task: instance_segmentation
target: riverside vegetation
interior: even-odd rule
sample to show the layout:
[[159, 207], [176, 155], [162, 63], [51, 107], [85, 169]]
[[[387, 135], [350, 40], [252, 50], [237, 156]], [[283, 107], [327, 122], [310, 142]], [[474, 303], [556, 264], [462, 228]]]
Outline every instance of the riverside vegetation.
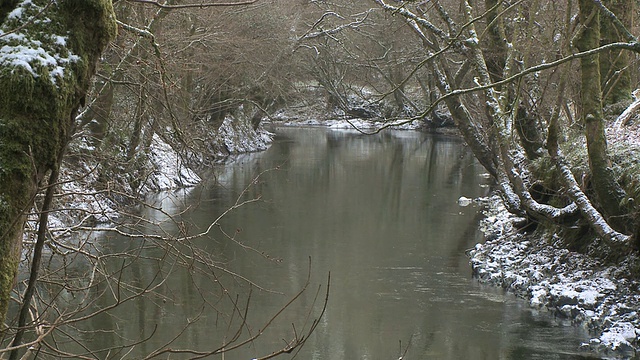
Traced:
[[[637, 260], [640, 228], [637, 130], [639, 100], [631, 95], [638, 84], [638, 36], [636, 2], [631, 0], [523, 1], [342, 1], [264, 0], [192, 3], [154, 0], [80, 1], [11, 0], [0, 3], [0, 221], [4, 224], [0, 247], [0, 318], [6, 319], [1, 338], [11, 359], [41, 350], [58, 357], [54, 338], [69, 338], [64, 329], [96, 316], [78, 304], [70, 310], [52, 305], [63, 292], [94, 302], [92, 290], [104, 283], [130, 292], [111, 291], [109, 308], [127, 299], [146, 295], [155, 285], [140, 288], [123, 283], [117, 273], [100, 272], [102, 262], [111, 255], [84, 250], [91, 242], [85, 231], [113, 232], [153, 242], [184, 266], [212, 266], [208, 259], [188, 245], [185, 249], [171, 246], [173, 239], [189, 240], [188, 225], [173, 219], [186, 233], [150, 235], [140, 229], [151, 225], [136, 217], [136, 208], [154, 206], [143, 201], [149, 191], [194, 184], [213, 165], [230, 154], [266, 148], [269, 138], [263, 122], [308, 117], [311, 111], [319, 120], [348, 119], [356, 127], [368, 118], [380, 122], [361, 131], [368, 132], [412, 124], [431, 129], [453, 126], [491, 177], [505, 211], [516, 216], [516, 223], [504, 222], [511, 236], [499, 236], [475, 250], [473, 264], [480, 277], [518, 289], [538, 306], [546, 306], [577, 319], [597, 318], [592, 324], [606, 333], [589, 345], [631, 352], [638, 346], [636, 303], [606, 296], [623, 288], [633, 298], [640, 267]], [[585, 257], [580, 266], [592, 264], [609, 269], [611, 283], [593, 290], [579, 281], [597, 273], [580, 272], [570, 297], [545, 278], [563, 264]], [[490, 256], [492, 249], [521, 251], [512, 259], [529, 259], [526, 254], [553, 253], [557, 267], [536, 269], [534, 261], [520, 261], [531, 276], [513, 282]], [[74, 276], [68, 262], [81, 257], [94, 265], [95, 277]], [[61, 267], [43, 268], [42, 251], [61, 257]], [[619, 317], [607, 317], [602, 302], [617, 303]], [[305, 343], [298, 335], [277, 354], [285, 353]], [[135, 251], [121, 254], [123, 269], [136, 258]], [[149, 352], [150, 358], [174, 351], [169, 346]], [[53, 284], [47, 294], [38, 292], [37, 283]], [[228, 345], [207, 352], [213, 354], [227, 351]], [[5, 317], [12, 305], [16, 318]], [[231, 336], [234, 345], [247, 344]], [[171, 157], [156, 156], [161, 149]], [[17, 277], [19, 268], [29, 275]], [[513, 266], [517, 261], [498, 261]]]

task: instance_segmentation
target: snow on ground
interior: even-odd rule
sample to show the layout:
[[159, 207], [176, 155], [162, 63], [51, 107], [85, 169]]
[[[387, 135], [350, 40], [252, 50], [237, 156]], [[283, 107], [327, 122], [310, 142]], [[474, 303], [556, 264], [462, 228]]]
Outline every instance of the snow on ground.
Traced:
[[352, 129], [370, 131], [385, 127], [390, 127], [397, 130], [415, 130], [424, 126], [423, 122], [415, 120], [414, 121], [400, 120], [390, 122], [380, 121], [376, 121], [357, 119], [344, 120], [344, 119], [328, 120], [326, 124], [329, 128], [338, 129]]
[[145, 186], [146, 188], [144, 192], [169, 190], [178, 188], [194, 186], [201, 182], [201, 178], [186, 164], [181, 157], [170, 145], [165, 142], [156, 134], [154, 134], [149, 155], [149, 159], [154, 169], [153, 174], [147, 180]]
[[[486, 217], [479, 226], [485, 234], [486, 242], [478, 245], [469, 252], [473, 270], [480, 281], [500, 286], [528, 300], [532, 307], [549, 309], [558, 316], [571, 319], [578, 325], [587, 327], [593, 335], [592, 339], [581, 345], [606, 358], [627, 358], [640, 356], [640, 282], [629, 277], [638, 263], [637, 254], [629, 255], [624, 262], [615, 266], [605, 265], [586, 255], [572, 252], [559, 246], [554, 246], [555, 239], [546, 240], [532, 239], [515, 231], [512, 224], [519, 219], [507, 212], [498, 196], [482, 200], [487, 203]], [[614, 146], [628, 149], [640, 147], [640, 114], [635, 114], [622, 126], [608, 126], [607, 131], [607, 141]]]
[[284, 126], [321, 126], [336, 129], [350, 129], [359, 130], [365, 132], [371, 132], [383, 128], [390, 127], [391, 129], [402, 130], [416, 130], [424, 127], [424, 123], [417, 120], [412, 121], [404, 120], [398, 120], [389, 122], [383, 121], [377, 121], [358, 119], [339, 119], [319, 120], [315, 118], [308, 118], [310, 119], [299, 120], [301, 119], [288, 120], [277, 124]]
[[[71, 166], [65, 163], [61, 170], [61, 176], [57, 200], [57, 209], [49, 218], [49, 227], [55, 234], [68, 234], [70, 228], [79, 227], [89, 227], [99, 224], [114, 223], [120, 216], [120, 211], [129, 197], [135, 197], [135, 194], [122, 194], [119, 185], [113, 186], [111, 182], [99, 186], [99, 166], [85, 162], [77, 162]], [[197, 185], [200, 181], [200, 177], [183, 162], [176, 152], [158, 136], [154, 136], [149, 157], [153, 171], [147, 178], [142, 190], [138, 195], [143, 197], [149, 193], [167, 190], [173, 190]], [[30, 222], [29, 226], [35, 229], [37, 220], [34, 216]]]
[[489, 199], [483, 199], [488, 205], [485, 219], [481, 221], [480, 227], [487, 240], [470, 251], [471, 263], [474, 272], [480, 281], [502, 287], [528, 300], [532, 307], [548, 309], [560, 317], [571, 319], [579, 326], [587, 327], [594, 337], [582, 346], [608, 358], [627, 358], [637, 355], [640, 344], [640, 296], [637, 292], [640, 283], [622, 277], [627, 271], [626, 264], [615, 266], [604, 266], [589, 256], [572, 252], [543, 241], [530, 239], [525, 235], [516, 232], [512, 224], [519, 219], [507, 212], [499, 197], [495, 196]]
[[[137, 196], [142, 199], [148, 194], [164, 191], [176, 191], [195, 186], [201, 182], [201, 178], [187, 163], [182, 156], [158, 135], [154, 135], [148, 157], [150, 169], [140, 190], [127, 189], [128, 194], [117, 193], [123, 184], [111, 186], [111, 182], [103, 183], [97, 188], [100, 166], [83, 161], [73, 161], [62, 166], [58, 200], [60, 209], [49, 217], [49, 227], [59, 232], [66, 232], [68, 227], [79, 226], [90, 226], [100, 223], [113, 223], [120, 215], [124, 203], [131, 202], [131, 197]], [[226, 120], [218, 135], [222, 136], [230, 153], [235, 154], [265, 150], [271, 144], [273, 134], [261, 129], [255, 131], [248, 126], [234, 124]], [[93, 151], [84, 137], [80, 137], [76, 146], [82, 151]], [[29, 225], [35, 228], [35, 217]], [[126, 174], [122, 174], [123, 180]]]
[[235, 121], [230, 117], [226, 117], [218, 132], [219, 138], [223, 139], [225, 146], [230, 154], [236, 154], [253, 152], [266, 150], [272, 142], [273, 134], [261, 128], [261, 127], [255, 130], [246, 122], [240, 121]]

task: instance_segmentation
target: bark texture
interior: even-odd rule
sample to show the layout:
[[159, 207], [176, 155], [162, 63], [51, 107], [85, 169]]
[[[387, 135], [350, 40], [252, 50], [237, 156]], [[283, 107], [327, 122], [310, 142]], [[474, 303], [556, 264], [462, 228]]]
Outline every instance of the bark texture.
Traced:
[[[631, 99], [632, 83], [631, 79], [630, 62], [630, 52], [619, 49], [604, 51], [600, 56], [600, 66], [601, 80], [604, 96], [603, 100], [605, 105], [613, 104]], [[633, 21], [633, 15], [635, 10], [634, 1], [622, 0], [605, 0], [603, 2], [618, 18], [629, 29]], [[603, 45], [625, 40], [625, 36], [619, 32], [612, 20], [602, 16], [600, 23], [600, 45]]]
[[[3, 2], [0, 29], [6, 33], [13, 31], [12, 36], [0, 36], [0, 145], [0, 320], [5, 318], [20, 259], [24, 222], [41, 184], [47, 173], [59, 167], [61, 155], [70, 137], [73, 128], [75, 115], [82, 102], [101, 53], [109, 41], [115, 36], [116, 28], [112, 5], [110, 0], [69, 0], [54, 2], [42, 0]], [[31, 21], [37, 16], [39, 21]]]
[[[617, 230], [625, 232], [629, 231], [629, 221], [625, 217], [628, 213], [623, 204], [627, 198], [625, 193], [615, 179], [608, 156], [604, 117], [602, 107], [602, 92], [600, 78], [599, 55], [595, 54], [581, 59], [580, 63], [581, 71], [581, 94], [582, 112], [584, 119], [589, 163], [593, 187], [599, 204], [609, 221]], [[581, 52], [598, 47], [600, 39], [600, 29], [599, 12], [593, 0], [579, 0], [580, 12], [581, 34], [576, 45]]]

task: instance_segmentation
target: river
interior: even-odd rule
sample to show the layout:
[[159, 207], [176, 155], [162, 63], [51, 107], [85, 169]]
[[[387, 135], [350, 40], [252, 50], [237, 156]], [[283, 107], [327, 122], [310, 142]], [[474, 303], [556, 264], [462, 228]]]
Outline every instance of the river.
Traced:
[[[465, 251], [482, 239], [477, 230], [478, 206], [459, 206], [458, 198], [485, 196], [488, 190], [483, 170], [460, 140], [409, 131], [387, 131], [371, 137], [353, 131], [316, 128], [275, 128], [276, 140], [268, 151], [240, 157], [236, 162], [216, 169], [207, 183], [187, 192], [163, 194], [156, 199], [159, 208], [145, 213], [168, 234], [206, 232], [213, 221], [236, 203], [247, 203], [228, 212], [206, 235], [165, 245], [107, 237], [99, 239], [105, 252], [123, 252], [134, 249], [137, 261], [129, 261], [119, 277], [130, 277], [129, 294], [147, 288], [147, 295], [128, 301], [106, 315], [94, 317], [79, 335], [95, 349], [112, 349], [96, 353], [102, 358], [136, 358], [160, 348], [194, 350], [180, 354], [161, 353], [158, 358], [182, 359], [217, 348], [239, 336], [228, 348], [257, 334], [304, 286], [309, 277], [308, 288], [269, 324], [261, 336], [239, 348], [207, 359], [253, 359], [278, 350], [295, 337], [308, 339], [296, 358], [322, 360], [382, 359], [386, 360], [459, 359], [581, 359], [580, 343], [588, 340], [588, 332], [555, 318], [548, 311], [531, 309], [526, 303], [498, 289], [479, 284], [472, 277]], [[306, 332], [321, 313], [330, 273], [330, 291], [325, 312], [308, 338]], [[127, 346], [149, 336], [151, 340], [131, 347]], [[112, 261], [114, 269], [124, 266], [122, 260]], [[109, 300], [95, 304], [107, 308]]]

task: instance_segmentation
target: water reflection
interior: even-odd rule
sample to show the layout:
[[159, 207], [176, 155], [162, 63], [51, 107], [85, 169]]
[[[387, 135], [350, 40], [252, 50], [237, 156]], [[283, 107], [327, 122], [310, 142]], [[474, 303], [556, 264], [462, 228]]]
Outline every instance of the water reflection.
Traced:
[[[512, 297], [496, 289], [479, 286], [472, 279], [464, 251], [479, 240], [475, 230], [477, 209], [457, 206], [459, 196], [473, 197], [483, 195], [481, 168], [461, 142], [414, 132], [386, 132], [372, 137], [349, 131], [281, 128], [274, 146], [264, 153], [248, 155], [214, 173], [216, 182], [178, 198], [168, 197], [158, 204], [163, 210], [147, 214], [165, 222], [162, 231], [174, 233], [187, 227], [190, 233], [203, 231], [238, 199], [261, 199], [228, 213], [210, 235], [196, 240], [193, 245], [173, 244], [190, 256], [179, 257], [163, 246], [147, 246], [111, 238], [101, 239], [106, 250], [123, 252], [128, 248], [140, 249], [140, 257], [120, 265], [122, 274], [133, 279], [129, 294], [141, 289], [153, 288], [145, 298], [138, 298], [94, 320], [90, 329], [119, 329], [115, 334], [92, 339], [97, 348], [104, 349], [152, 336], [153, 341], [136, 346], [127, 356], [134, 358], [169, 343], [178, 330], [186, 329], [170, 347], [211, 350], [233, 335], [238, 320], [232, 306], [244, 309], [250, 289], [245, 282], [230, 275], [236, 273], [253, 282], [248, 323], [243, 326], [243, 336], [256, 333], [306, 282], [309, 256], [312, 260], [311, 284], [323, 284], [329, 271], [332, 277], [329, 308], [298, 359], [396, 359], [408, 347], [405, 359], [557, 359], [580, 355], [576, 348], [587, 335], [580, 329], [559, 324], [545, 313], [537, 314]], [[267, 354], [283, 346], [283, 340], [302, 330], [301, 325], [314, 307], [315, 292], [312, 288], [274, 322], [265, 334], [247, 346], [227, 354], [225, 359], [246, 359]], [[185, 271], [182, 267], [190, 258], [206, 258], [206, 267]], [[102, 307], [114, 302], [107, 296]]]

